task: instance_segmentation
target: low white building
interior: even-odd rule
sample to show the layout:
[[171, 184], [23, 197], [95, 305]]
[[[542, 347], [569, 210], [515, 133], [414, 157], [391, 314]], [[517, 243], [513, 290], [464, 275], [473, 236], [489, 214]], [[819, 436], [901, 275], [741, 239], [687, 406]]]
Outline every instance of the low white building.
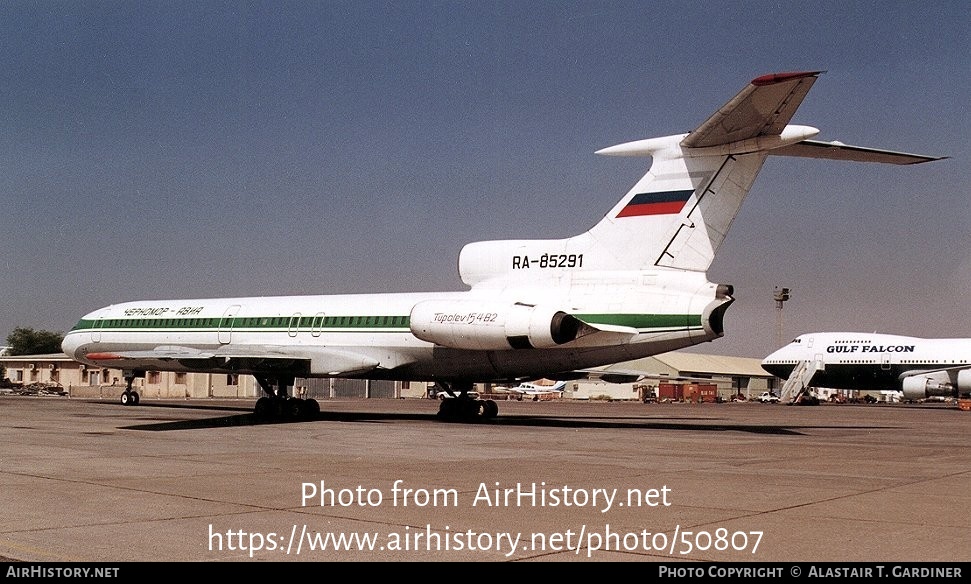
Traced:
[[[114, 398], [120, 396], [126, 385], [122, 370], [87, 366], [74, 361], [63, 354], [0, 356], [0, 365], [5, 371], [4, 375], [15, 387], [39, 389], [46, 387], [76, 397]], [[632, 371], [670, 377], [674, 384], [679, 376], [710, 379], [710, 383], [718, 385], [718, 396], [727, 399], [740, 392], [748, 398], [774, 386], [774, 378], [762, 370], [758, 359], [752, 359], [673, 352], [610, 366], [605, 370]], [[142, 399], [257, 398], [264, 394], [253, 376], [244, 375], [147, 371], [144, 378], [135, 379], [133, 386]], [[324, 379], [296, 379], [293, 394], [316, 399], [345, 398], [425, 398], [431, 383], [328, 378]], [[564, 399], [642, 400], [646, 389], [656, 388], [663, 380], [646, 379], [638, 382], [608, 383], [598, 380], [580, 380], [568, 382], [563, 395]], [[479, 386], [479, 391], [484, 392], [488, 386]]]
[[[761, 368], [761, 359], [712, 355], [676, 351], [612, 365], [602, 369], [608, 372], [640, 372], [653, 376], [632, 384], [600, 384], [587, 392], [593, 394], [602, 389], [608, 389], [612, 385], [627, 386], [614, 391], [622, 394], [635, 393], [631, 399], [638, 399], [645, 386], [649, 389], [656, 389], [661, 383], [682, 384], [712, 384], [717, 386], [717, 396], [727, 401], [739, 393], [749, 400], [762, 392], [776, 387], [778, 379]], [[592, 381], [575, 381], [578, 390]], [[625, 399], [618, 395], [615, 399]]]
[[[4, 376], [15, 386], [21, 389], [62, 391], [73, 397], [91, 397], [108, 398], [119, 397], [127, 386], [121, 369], [93, 367], [76, 362], [62, 354], [1, 356], [0, 365], [4, 370]], [[133, 387], [143, 399], [160, 398], [245, 398], [256, 397], [261, 391], [253, 376], [197, 373], [183, 373], [148, 371], [145, 376], [134, 380]]]

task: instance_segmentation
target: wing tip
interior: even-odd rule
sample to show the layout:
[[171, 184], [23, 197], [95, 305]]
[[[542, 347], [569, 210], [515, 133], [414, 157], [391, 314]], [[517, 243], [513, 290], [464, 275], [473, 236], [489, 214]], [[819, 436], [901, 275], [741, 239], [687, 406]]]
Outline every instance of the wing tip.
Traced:
[[757, 86], [765, 86], [801, 78], [817, 76], [825, 71], [819, 70], [817, 71], [785, 72], [768, 74], [760, 76], [752, 80], [752, 85]]
[[806, 140], [770, 152], [774, 154], [792, 156], [861, 162], [870, 162], [887, 163], [901, 165], [911, 165], [948, 159], [950, 156], [935, 156], [852, 145], [848, 145], [838, 141], [829, 142], [810, 140]]

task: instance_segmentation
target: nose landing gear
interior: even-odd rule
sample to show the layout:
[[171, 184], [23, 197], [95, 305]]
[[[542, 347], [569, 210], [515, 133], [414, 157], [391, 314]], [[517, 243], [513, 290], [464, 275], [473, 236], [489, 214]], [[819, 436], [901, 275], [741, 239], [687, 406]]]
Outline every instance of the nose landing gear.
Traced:
[[123, 372], [123, 376], [126, 381], [126, 388], [120, 396], [120, 405], [129, 406], [139, 405], [140, 397], [137, 391], [133, 390], [133, 382], [136, 377], [144, 377], [144, 372], [141, 372], [125, 370]]

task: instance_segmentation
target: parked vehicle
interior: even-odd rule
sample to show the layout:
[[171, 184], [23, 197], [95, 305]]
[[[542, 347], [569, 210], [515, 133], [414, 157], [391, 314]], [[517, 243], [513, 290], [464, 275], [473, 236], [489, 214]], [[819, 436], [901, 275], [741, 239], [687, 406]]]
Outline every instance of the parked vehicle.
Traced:
[[759, 402], [764, 403], [780, 403], [780, 398], [772, 392], [767, 391], [762, 393], [756, 398]]
[[[437, 399], [442, 400], [454, 397], [436, 384], [428, 389], [428, 397], [432, 399]], [[469, 391], [467, 394], [470, 399], [478, 399], [480, 394], [476, 391]]]

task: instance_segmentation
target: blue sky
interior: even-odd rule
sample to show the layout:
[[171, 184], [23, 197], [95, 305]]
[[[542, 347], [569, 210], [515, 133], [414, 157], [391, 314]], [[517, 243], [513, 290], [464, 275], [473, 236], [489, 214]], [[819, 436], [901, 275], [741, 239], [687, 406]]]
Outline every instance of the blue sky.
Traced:
[[645, 172], [650, 161], [596, 156], [594, 150], [626, 141], [690, 131], [758, 74], [795, 70], [825, 70], [792, 121], [821, 128], [819, 139], [952, 157], [944, 161], [908, 167], [770, 157], [708, 274], [711, 281], [734, 285], [738, 300], [726, 315], [726, 337], [697, 348], [701, 352], [762, 358], [778, 344], [778, 316], [772, 296], [775, 285], [793, 289], [782, 319], [782, 338], [819, 330], [872, 330], [920, 336], [970, 336], [971, 308], [971, 4], [964, 2], [296, 2], [11, 2], [0, 6], [0, 341], [17, 325], [66, 332], [85, 312], [119, 301], [157, 298], [441, 290], [462, 290], [455, 263], [461, 246], [474, 240], [575, 235], [593, 225]]

